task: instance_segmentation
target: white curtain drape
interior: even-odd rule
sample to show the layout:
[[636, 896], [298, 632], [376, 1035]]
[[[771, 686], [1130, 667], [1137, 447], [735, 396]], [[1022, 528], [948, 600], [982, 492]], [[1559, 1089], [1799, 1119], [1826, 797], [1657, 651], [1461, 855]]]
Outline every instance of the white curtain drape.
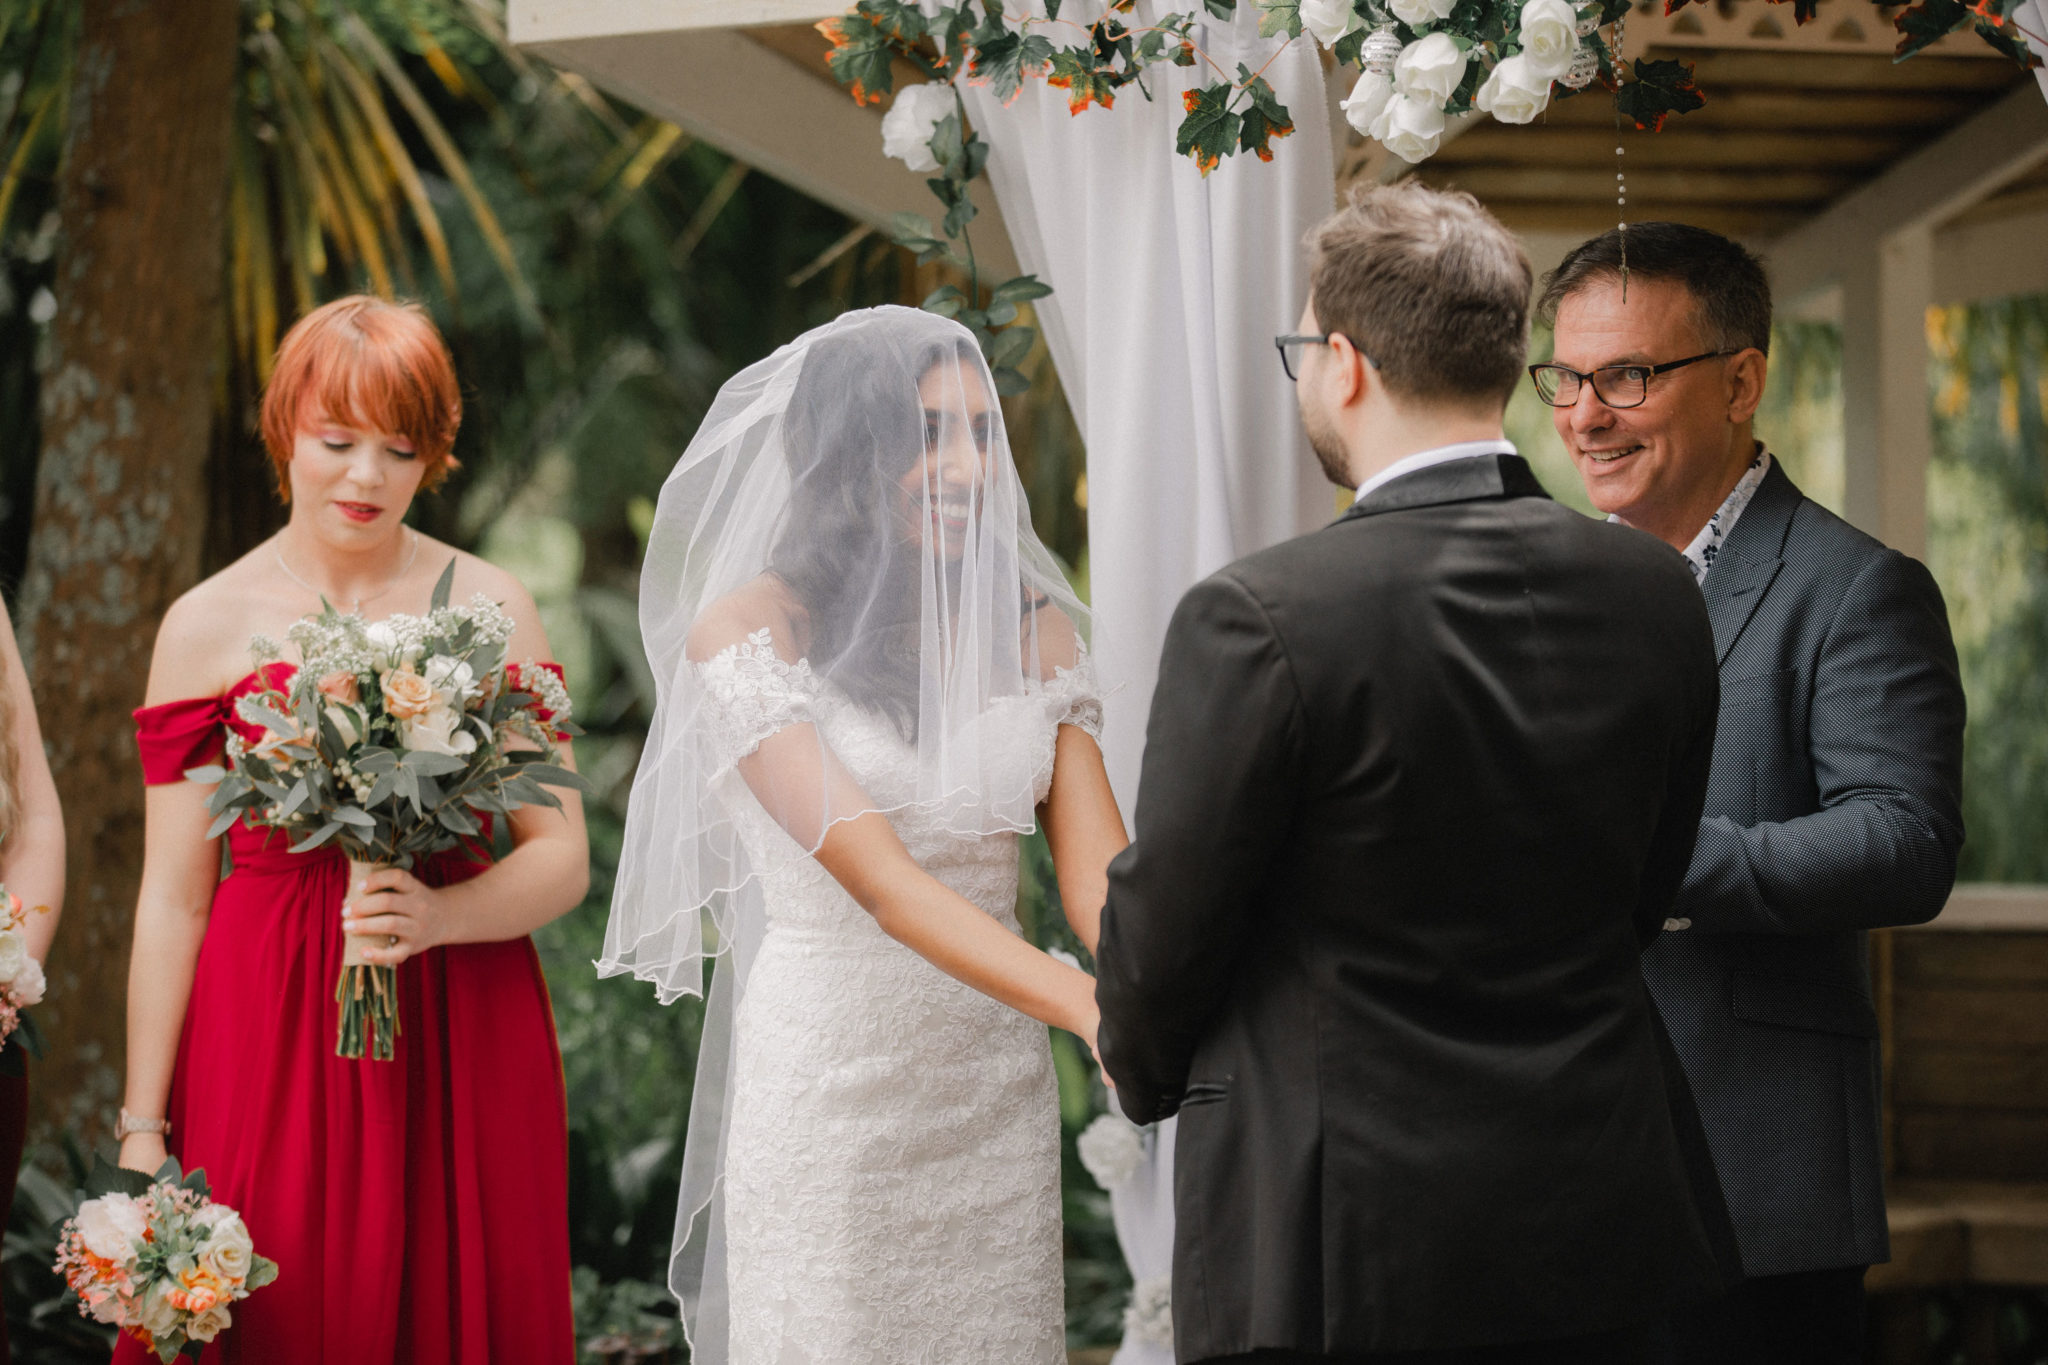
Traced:
[[[1152, 99], [1127, 86], [1112, 109], [1070, 115], [1064, 91], [1031, 80], [1006, 108], [984, 87], [966, 87], [970, 116], [991, 144], [989, 177], [1021, 263], [1056, 290], [1037, 306], [1050, 350], [1087, 446], [1090, 575], [1100, 673], [1111, 687], [1104, 742], [1113, 786], [1127, 814], [1131, 808], [1159, 651], [1172, 609], [1186, 588], [1231, 560], [1327, 521], [1334, 515], [1334, 499], [1302, 435], [1271, 338], [1294, 330], [1307, 288], [1300, 239], [1333, 205], [1334, 168], [1320, 60], [1312, 41], [1300, 38], [1268, 65], [1280, 42], [1256, 36], [1256, 10], [1245, 4], [1235, 21], [1198, 27], [1196, 43], [1233, 77], [1240, 62], [1264, 74], [1295, 119], [1296, 133], [1275, 142], [1271, 164], [1240, 153], [1203, 178], [1192, 161], [1173, 152], [1184, 91], [1217, 78], [1209, 66], [1155, 66], [1145, 77]], [[1085, 25], [1102, 7], [1069, 0], [1060, 16]], [[1165, 7], [1146, 0], [1127, 21], [1136, 29]]]
[[[1274, 144], [1271, 164], [1237, 154], [1205, 177], [1173, 148], [1185, 91], [1219, 78], [1211, 65], [1155, 67], [1145, 78], [1151, 98], [1132, 87], [1118, 93], [1115, 109], [1070, 114], [1064, 91], [1030, 81], [1006, 108], [986, 88], [966, 87], [970, 117], [990, 143], [989, 179], [1022, 265], [1056, 290], [1037, 311], [1087, 449], [1090, 581], [1097, 663], [1108, 693], [1104, 746], [1111, 783], [1128, 819], [1133, 805], [1160, 648], [1173, 607], [1191, 585], [1234, 559], [1322, 524], [1335, 514], [1333, 494], [1307, 445], [1271, 338], [1295, 331], [1307, 286], [1301, 238], [1333, 208], [1334, 164], [1321, 62], [1313, 43], [1259, 38], [1253, 6], [1241, 5], [1236, 20], [1200, 25], [1193, 40], [1231, 78], [1241, 62], [1270, 82], [1297, 129]], [[1140, 1282], [1168, 1274], [1172, 1258], [1172, 1122], [1149, 1141], [1146, 1161], [1111, 1201], [1126, 1260]], [[1171, 1346], [1128, 1334], [1115, 1365], [1171, 1365]], [[1068, 0], [1060, 18], [1086, 24], [1101, 14], [1101, 0]], [[1128, 25], [1139, 29], [1173, 6], [1143, 0]]]
[[[2025, 31], [2048, 39], [2048, 5], [2044, 5], [2041, 0], [2028, 0], [2017, 8], [2013, 17]], [[2035, 75], [2045, 97], [2048, 97], [2048, 64], [2035, 69]], [[2048, 62], [2048, 51], [2036, 50], [2036, 54]], [[2030, 41], [2030, 46], [2040, 47]]]

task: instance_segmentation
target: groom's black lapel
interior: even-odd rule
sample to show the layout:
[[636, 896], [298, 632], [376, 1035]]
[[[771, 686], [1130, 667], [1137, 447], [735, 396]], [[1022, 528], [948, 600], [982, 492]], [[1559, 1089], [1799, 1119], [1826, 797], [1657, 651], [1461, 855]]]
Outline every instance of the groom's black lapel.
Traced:
[[1496, 454], [1450, 460], [1400, 477], [1377, 488], [1343, 514], [1342, 521], [1423, 506], [1494, 498], [1532, 496], [1549, 497], [1525, 460], [1518, 455]]

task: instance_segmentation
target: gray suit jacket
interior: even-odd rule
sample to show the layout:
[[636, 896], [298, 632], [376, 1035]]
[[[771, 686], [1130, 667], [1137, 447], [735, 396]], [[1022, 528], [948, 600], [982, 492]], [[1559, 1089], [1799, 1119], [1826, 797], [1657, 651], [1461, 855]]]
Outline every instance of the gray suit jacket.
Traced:
[[1929, 571], [1807, 500], [1775, 463], [1731, 532], [1703, 586], [1720, 666], [1720, 718], [1699, 844], [1673, 916], [1691, 920], [1689, 929], [1663, 935], [1644, 956], [1644, 972], [1696, 1094], [1749, 1276], [1883, 1262], [1889, 1258], [1880, 1140], [1880, 1061], [1864, 931], [1932, 920], [1950, 894], [1961, 840], [1960, 771], [1965, 704], [1943, 600]]

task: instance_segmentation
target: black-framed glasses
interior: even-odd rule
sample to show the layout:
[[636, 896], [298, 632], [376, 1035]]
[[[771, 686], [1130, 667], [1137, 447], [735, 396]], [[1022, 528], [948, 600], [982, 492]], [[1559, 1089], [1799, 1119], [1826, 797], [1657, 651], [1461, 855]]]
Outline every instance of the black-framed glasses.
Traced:
[[[1343, 334], [1336, 332], [1321, 334], [1297, 334], [1275, 336], [1274, 341], [1280, 354], [1283, 370], [1290, 381], [1299, 381], [1298, 369], [1302, 353], [1308, 345], [1327, 344], [1332, 338]], [[1379, 364], [1369, 356], [1364, 356], [1367, 364], [1376, 370]], [[1357, 350], [1356, 343], [1352, 341], [1353, 348]]]
[[1540, 398], [1552, 407], [1572, 407], [1577, 403], [1586, 384], [1591, 384], [1597, 399], [1608, 407], [1622, 409], [1639, 406], [1646, 400], [1649, 381], [1653, 377], [1708, 359], [1726, 357], [1739, 353], [1732, 350], [1721, 350], [1654, 365], [1631, 364], [1603, 366], [1590, 373], [1555, 364], [1530, 365], [1528, 370]]

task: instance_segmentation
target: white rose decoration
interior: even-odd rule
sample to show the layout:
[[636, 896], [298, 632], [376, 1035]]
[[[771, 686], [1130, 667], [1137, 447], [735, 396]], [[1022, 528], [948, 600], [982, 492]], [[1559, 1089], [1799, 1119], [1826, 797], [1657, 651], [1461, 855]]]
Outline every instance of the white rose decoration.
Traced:
[[45, 997], [47, 985], [43, 967], [35, 958], [29, 957], [20, 971], [12, 981], [11, 986], [16, 1005], [21, 1008], [27, 1008], [41, 1003]]
[[1368, 71], [1361, 74], [1350, 95], [1340, 105], [1348, 124], [1361, 135], [1370, 136], [1372, 125], [1395, 93], [1391, 76]]
[[81, 1207], [77, 1216], [77, 1229], [87, 1250], [100, 1259], [118, 1263], [131, 1262], [147, 1228], [147, 1219], [132, 1197], [122, 1194], [108, 1194], [87, 1202]]
[[1137, 1127], [1118, 1115], [1104, 1114], [1095, 1119], [1077, 1138], [1077, 1149], [1081, 1162], [1098, 1185], [1111, 1192], [1129, 1179], [1143, 1159], [1144, 1149], [1142, 1135]]
[[908, 86], [898, 92], [881, 125], [885, 155], [902, 160], [911, 171], [921, 173], [935, 172], [940, 168], [928, 145], [938, 124], [947, 116], [956, 112], [956, 102], [950, 86], [938, 82]]
[[12, 983], [30, 960], [25, 939], [18, 930], [0, 931], [0, 987]]
[[194, 1214], [193, 1222], [206, 1229], [209, 1235], [200, 1248], [200, 1267], [218, 1278], [238, 1283], [246, 1279], [253, 1262], [253, 1243], [243, 1221], [234, 1209], [213, 1203]]
[[1326, 48], [1332, 47], [1347, 34], [1362, 26], [1362, 21], [1356, 13], [1351, 0], [1300, 0], [1299, 16], [1302, 27]]
[[1389, 8], [1396, 19], [1412, 28], [1420, 28], [1443, 22], [1455, 8], [1456, 0], [1390, 0]]
[[1519, 54], [1505, 59], [1496, 66], [1476, 94], [1477, 107], [1503, 123], [1528, 124], [1547, 107], [1551, 94], [1552, 78], [1535, 72], [1524, 55]]
[[476, 737], [462, 727], [463, 715], [447, 705], [435, 705], [423, 714], [403, 721], [403, 737], [406, 748], [460, 757], [470, 754], [476, 747]]
[[[1521, 55], [1533, 75], [1548, 80], [1555, 80], [1567, 72], [1579, 46], [1576, 9], [1565, 0], [1527, 0], [1520, 13], [1520, 31]], [[1526, 119], [1508, 119], [1507, 122], [1526, 122]]]
[[1395, 155], [1412, 164], [1425, 160], [1438, 149], [1446, 124], [1446, 117], [1440, 105], [1422, 103], [1397, 95], [1387, 105], [1373, 125], [1371, 135]]
[[1448, 34], [1432, 33], [1405, 47], [1395, 65], [1393, 80], [1396, 91], [1407, 100], [1435, 106], [1439, 113], [1463, 80], [1468, 60], [1467, 55]]

